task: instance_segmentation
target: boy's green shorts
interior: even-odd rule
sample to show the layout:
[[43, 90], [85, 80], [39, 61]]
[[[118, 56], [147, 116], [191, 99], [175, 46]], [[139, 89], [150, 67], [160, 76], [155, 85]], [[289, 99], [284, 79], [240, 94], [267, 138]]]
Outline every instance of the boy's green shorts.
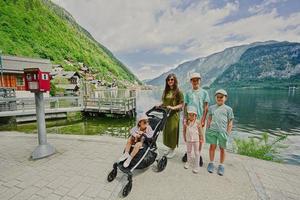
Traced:
[[209, 144], [216, 144], [220, 146], [222, 148], [226, 148], [227, 144], [227, 141], [228, 137], [227, 133], [223, 133], [219, 132], [209, 129], [208, 129], [206, 133], [206, 142]]

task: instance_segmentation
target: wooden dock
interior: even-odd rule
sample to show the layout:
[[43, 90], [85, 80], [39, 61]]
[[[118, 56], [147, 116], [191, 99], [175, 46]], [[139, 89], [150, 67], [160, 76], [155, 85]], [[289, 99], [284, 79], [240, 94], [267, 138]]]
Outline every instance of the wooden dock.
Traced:
[[[110, 90], [108, 94], [103, 93], [97, 97], [93, 96], [94, 97], [54, 97], [44, 98], [45, 102], [45, 109], [46, 119], [59, 118], [63, 118], [67, 117], [67, 113], [72, 112], [81, 112], [93, 114], [110, 114], [131, 116], [135, 116], [136, 104], [136, 97], [132, 95], [119, 95], [114, 95]], [[36, 119], [36, 114], [34, 98], [0, 98], [0, 118], [9, 117], [16, 117], [16, 122], [35, 121]]]

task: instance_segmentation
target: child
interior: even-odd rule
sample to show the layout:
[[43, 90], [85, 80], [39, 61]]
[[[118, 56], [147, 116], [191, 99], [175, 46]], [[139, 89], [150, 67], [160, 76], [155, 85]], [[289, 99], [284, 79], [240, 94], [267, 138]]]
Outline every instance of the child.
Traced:
[[[187, 91], [185, 95], [185, 108], [189, 106], [194, 106], [197, 110], [197, 120], [199, 120], [201, 124], [200, 129], [202, 136], [203, 134], [203, 139], [198, 142], [200, 142], [199, 147], [199, 152], [201, 153], [202, 146], [204, 142], [204, 138], [206, 129], [205, 122], [206, 124], [206, 118], [208, 110], [208, 105], [210, 100], [209, 97], [208, 93], [205, 89], [201, 88], [201, 75], [198, 73], [192, 73], [190, 77], [191, 86], [192, 86], [191, 90]], [[203, 165], [203, 160], [200, 154], [200, 160], [199, 164], [201, 168]], [[182, 159], [183, 162], [186, 162], [187, 158], [187, 155], [185, 154]], [[184, 124], [186, 123], [186, 119], [184, 119]], [[186, 108], [185, 110], [185, 116], [186, 114]]]
[[[124, 161], [123, 165], [126, 169], [129, 166], [131, 161], [138, 152], [141, 147], [142, 147], [145, 140], [145, 139], [150, 138], [152, 138], [154, 133], [152, 129], [148, 123], [148, 119], [147, 115], [143, 115], [139, 117], [138, 120], [137, 126], [133, 127], [130, 131], [131, 135], [128, 140], [125, 149], [124, 154], [119, 158], [119, 162]], [[134, 147], [130, 155], [129, 153], [130, 149], [133, 144], [134, 146]]]
[[231, 107], [224, 104], [227, 99], [227, 92], [222, 89], [215, 91], [216, 104], [209, 107], [209, 115], [207, 124], [208, 130], [206, 136], [206, 140], [210, 145], [209, 152], [210, 162], [207, 169], [209, 173], [213, 173], [214, 169], [214, 165], [213, 163], [217, 144], [219, 145], [220, 151], [220, 164], [217, 172], [220, 176], [224, 176], [224, 168], [223, 164], [225, 159], [225, 152], [227, 141], [228, 136], [231, 132], [233, 124], [233, 119], [234, 117], [233, 112]]
[[202, 132], [200, 129], [201, 124], [197, 120], [197, 109], [194, 107], [190, 106], [187, 108], [188, 118], [184, 126], [183, 131], [184, 141], [186, 142], [187, 148], [187, 161], [184, 166], [185, 169], [188, 169], [191, 162], [192, 156], [192, 150], [194, 150], [195, 158], [194, 168], [193, 171], [194, 173], [198, 173], [199, 169], [200, 152], [199, 149], [199, 142], [202, 138], [203, 137]]

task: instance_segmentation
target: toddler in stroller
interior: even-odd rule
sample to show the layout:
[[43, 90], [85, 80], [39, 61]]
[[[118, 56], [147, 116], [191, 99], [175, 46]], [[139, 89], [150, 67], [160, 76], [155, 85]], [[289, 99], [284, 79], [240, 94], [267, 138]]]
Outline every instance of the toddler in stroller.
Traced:
[[[152, 138], [154, 133], [148, 121], [148, 116], [144, 114], [139, 117], [138, 116], [138, 121], [136, 126], [131, 129], [130, 132], [131, 135], [127, 141], [127, 142], [123, 155], [119, 158], [119, 162], [126, 161], [123, 163], [123, 167], [127, 168], [130, 164], [131, 161], [138, 152], [143, 145], [144, 141]], [[129, 155], [130, 150], [132, 145], [134, 145], [133, 149]]]

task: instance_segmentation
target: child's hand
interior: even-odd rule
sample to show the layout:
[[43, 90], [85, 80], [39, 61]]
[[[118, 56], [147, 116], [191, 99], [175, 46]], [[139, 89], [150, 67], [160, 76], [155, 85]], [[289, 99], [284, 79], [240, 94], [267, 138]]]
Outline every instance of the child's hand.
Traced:
[[186, 126], [187, 126], [187, 119], [184, 118], [183, 121], [183, 125]]
[[202, 119], [201, 122], [201, 127], [203, 128], [205, 125], [205, 119]]

